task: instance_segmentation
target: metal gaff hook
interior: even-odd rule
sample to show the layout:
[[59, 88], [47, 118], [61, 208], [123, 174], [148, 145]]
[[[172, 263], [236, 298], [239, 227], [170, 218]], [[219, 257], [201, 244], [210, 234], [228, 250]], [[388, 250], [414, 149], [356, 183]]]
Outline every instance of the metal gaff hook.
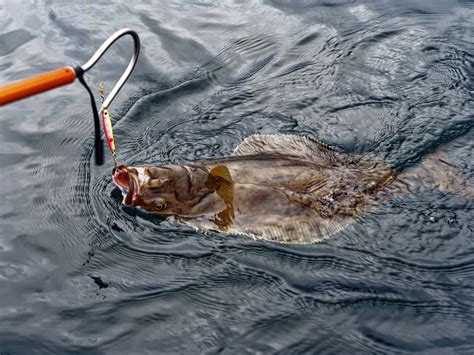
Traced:
[[99, 110], [101, 112], [106, 109], [107, 109], [130, 75], [134, 68], [138, 59], [140, 48], [140, 42], [138, 34], [133, 30], [125, 28], [116, 32], [107, 39], [87, 62], [81, 66], [84, 73], [90, 70], [106, 52], [112, 44], [116, 42], [120, 38], [126, 35], [130, 35], [133, 40], [134, 48], [130, 62], [120, 78], [117, 82], [108, 96], [107, 96]]
[[[125, 28], [116, 32], [103, 43], [96, 52], [84, 65], [75, 67], [67, 66], [57, 69], [0, 87], [0, 106], [71, 83], [77, 78], [85, 87], [89, 93], [94, 115], [95, 139], [95, 161], [97, 165], [103, 164], [103, 145], [100, 132], [100, 124], [99, 113], [107, 109], [132, 72], [138, 59], [140, 48], [140, 42], [138, 34], [131, 29]], [[124, 35], [129, 35], [133, 38], [134, 49], [129, 64], [120, 78], [115, 85], [111, 92], [104, 101], [98, 112], [96, 106], [94, 96], [84, 80], [83, 75], [95, 65], [112, 44]]]
[[[95, 161], [96, 165], [102, 165], [104, 160], [103, 148], [103, 144], [100, 132], [100, 120], [99, 116], [102, 114], [103, 110], [109, 118], [107, 109], [132, 72], [138, 59], [140, 44], [139, 38], [137, 33], [130, 29], [126, 28], [116, 32], [105, 41], [94, 54], [82, 67], [78, 66], [74, 70], [79, 80], [89, 93], [94, 118], [95, 136]], [[105, 53], [111, 45], [117, 41], [118, 39], [127, 34], [131, 35], [133, 40], [134, 48], [129, 64], [122, 75], [113, 88], [111, 92], [106, 98], [98, 111], [93, 94], [84, 79], [83, 74], [92, 68]], [[109, 134], [111, 134], [112, 127], [109, 119], [103, 122], [104, 127], [103, 127], [107, 140], [109, 139]], [[116, 165], [115, 150], [111, 150], [114, 161], [114, 165]]]

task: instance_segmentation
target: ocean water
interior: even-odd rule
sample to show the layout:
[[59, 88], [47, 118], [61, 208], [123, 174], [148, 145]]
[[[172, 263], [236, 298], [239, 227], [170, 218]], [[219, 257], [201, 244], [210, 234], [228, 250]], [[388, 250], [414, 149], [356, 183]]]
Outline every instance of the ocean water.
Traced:
[[[209, 235], [122, 205], [120, 192], [112, 186], [110, 154], [102, 167], [93, 165], [93, 126], [87, 92], [78, 83], [0, 108], [0, 355], [70, 353], [159, 354], [306, 354], [381, 353], [474, 354], [474, 204], [468, 197], [423, 186], [408, 195], [392, 198], [329, 240], [311, 245], [283, 245], [223, 234]], [[421, 158], [440, 146], [465, 179], [474, 185], [474, 114], [474, 3], [470, 1], [347, 1], [343, 0], [189, 1], [100, 1], [74, 2], [62, 0], [24, 1], [4, 0], [0, 2], [0, 85], [61, 66], [83, 64], [93, 52], [88, 29], [96, 47], [119, 28], [130, 27], [139, 33], [143, 46], [137, 67], [110, 108], [115, 130], [119, 163], [153, 165], [229, 155], [244, 138], [254, 133], [309, 134], [348, 154], [374, 154], [401, 170], [417, 164]], [[109, 92], [129, 60], [131, 42], [124, 37], [100, 62], [98, 71], [87, 72], [86, 79], [96, 92], [99, 74]]]

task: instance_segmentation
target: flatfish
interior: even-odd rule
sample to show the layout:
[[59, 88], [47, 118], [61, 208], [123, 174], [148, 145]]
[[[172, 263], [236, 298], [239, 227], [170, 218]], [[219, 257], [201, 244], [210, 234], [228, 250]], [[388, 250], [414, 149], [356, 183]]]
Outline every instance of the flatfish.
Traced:
[[342, 230], [381, 201], [392, 196], [408, 192], [412, 186], [425, 185], [436, 186], [442, 189], [462, 193], [468, 191], [472, 196], [472, 190], [452, 165], [447, 162], [440, 153], [431, 154], [416, 167], [402, 173], [397, 173], [384, 161], [368, 155], [351, 155], [338, 152], [320, 141], [305, 136], [258, 134], [246, 138], [229, 157], [196, 161], [185, 164], [168, 164], [156, 166], [120, 166], [113, 171], [113, 181], [123, 192], [124, 204], [138, 207], [199, 229], [246, 235], [256, 238], [285, 243], [313, 243], [327, 238]]

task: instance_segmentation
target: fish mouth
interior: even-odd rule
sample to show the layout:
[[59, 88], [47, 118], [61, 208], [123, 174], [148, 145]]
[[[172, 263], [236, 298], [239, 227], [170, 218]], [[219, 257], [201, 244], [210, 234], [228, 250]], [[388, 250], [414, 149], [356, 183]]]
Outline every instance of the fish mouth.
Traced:
[[116, 186], [121, 190], [124, 197], [123, 202], [126, 205], [137, 205], [138, 201], [138, 197], [140, 190], [140, 182], [139, 175], [136, 169], [123, 166], [119, 166], [113, 170], [113, 180]]

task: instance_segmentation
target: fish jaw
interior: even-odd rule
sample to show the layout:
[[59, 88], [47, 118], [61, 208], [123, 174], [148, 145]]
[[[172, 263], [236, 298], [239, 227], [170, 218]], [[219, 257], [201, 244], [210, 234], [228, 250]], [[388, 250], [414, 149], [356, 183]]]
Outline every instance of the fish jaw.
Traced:
[[129, 188], [129, 176], [127, 167], [123, 166], [119, 166], [113, 170], [112, 176], [114, 184], [119, 188], [122, 192], [127, 193]]
[[115, 184], [121, 191], [123, 196], [123, 202], [125, 205], [136, 206], [140, 205], [139, 196], [140, 191], [142, 186], [148, 182], [149, 178], [145, 171], [144, 167], [128, 167], [123, 165], [114, 169], [112, 177]]

